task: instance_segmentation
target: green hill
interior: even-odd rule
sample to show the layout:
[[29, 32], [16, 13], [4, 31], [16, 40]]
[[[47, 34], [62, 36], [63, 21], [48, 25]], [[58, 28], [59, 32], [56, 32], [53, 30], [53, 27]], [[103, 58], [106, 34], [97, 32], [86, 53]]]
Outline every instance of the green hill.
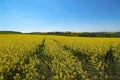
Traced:
[[22, 32], [12, 31], [0, 31], [0, 34], [22, 34]]

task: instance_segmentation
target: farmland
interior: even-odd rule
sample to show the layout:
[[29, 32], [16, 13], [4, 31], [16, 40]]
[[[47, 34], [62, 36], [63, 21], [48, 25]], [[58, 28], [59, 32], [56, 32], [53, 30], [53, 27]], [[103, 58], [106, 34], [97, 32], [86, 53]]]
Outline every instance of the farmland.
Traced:
[[103, 38], [91, 37], [93, 38], [87, 37], [69, 37], [63, 36], [35, 35], [14, 34], [6, 34], [8, 35], [3, 34], [5, 35], [0, 35], [0, 80], [120, 80], [120, 38]]

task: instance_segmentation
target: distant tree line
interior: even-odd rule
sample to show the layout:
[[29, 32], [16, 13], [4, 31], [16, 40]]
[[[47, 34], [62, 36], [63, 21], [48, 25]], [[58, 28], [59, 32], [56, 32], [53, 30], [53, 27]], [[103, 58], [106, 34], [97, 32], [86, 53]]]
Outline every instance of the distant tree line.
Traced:
[[14, 31], [0, 31], [0, 34], [29, 34], [42, 35], [53, 35], [66, 36], [71, 36], [84, 37], [120, 37], [120, 32], [68, 32], [70, 31], [64, 32], [37, 32], [25, 33]]
[[100, 32], [98, 33], [83, 33], [79, 34], [79, 36], [84, 37], [84, 36], [89, 37], [120, 37], [120, 33], [115, 32], [117, 33], [111, 33], [107, 32], [109, 33], [105, 32]]
[[77, 32], [42, 32], [44, 33], [40, 32], [34, 32], [29, 34], [35, 34], [48, 35], [54, 35], [67, 36], [72, 36], [85, 37], [120, 37], [120, 32], [81, 32], [83, 33]]

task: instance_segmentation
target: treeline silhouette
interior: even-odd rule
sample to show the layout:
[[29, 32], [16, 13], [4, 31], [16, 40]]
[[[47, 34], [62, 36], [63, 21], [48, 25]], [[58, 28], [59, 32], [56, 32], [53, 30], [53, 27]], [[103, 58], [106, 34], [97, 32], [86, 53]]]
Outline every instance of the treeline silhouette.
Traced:
[[48, 35], [54, 35], [67, 36], [72, 36], [85, 37], [120, 37], [120, 32], [33, 32], [29, 34], [35, 34]]
[[120, 37], [120, 32], [68, 32], [70, 31], [64, 32], [37, 32], [25, 33], [14, 31], [0, 31], [0, 34], [29, 34], [42, 35], [52, 35], [65, 36], [71, 36], [84, 37]]

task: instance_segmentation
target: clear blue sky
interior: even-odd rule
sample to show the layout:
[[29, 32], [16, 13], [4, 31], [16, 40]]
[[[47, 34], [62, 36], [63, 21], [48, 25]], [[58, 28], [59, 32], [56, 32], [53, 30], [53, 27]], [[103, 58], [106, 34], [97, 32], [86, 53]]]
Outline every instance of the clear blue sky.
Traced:
[[120, 0], [0, 0], [0, 30], [9, 30], [26, 32], [43, 31], [41, 32], [48, 31], [78, 31], [82, 32], [89, 31], [89, 32], [94, 31], [92, 32], [101, 31], [120, 31]]

